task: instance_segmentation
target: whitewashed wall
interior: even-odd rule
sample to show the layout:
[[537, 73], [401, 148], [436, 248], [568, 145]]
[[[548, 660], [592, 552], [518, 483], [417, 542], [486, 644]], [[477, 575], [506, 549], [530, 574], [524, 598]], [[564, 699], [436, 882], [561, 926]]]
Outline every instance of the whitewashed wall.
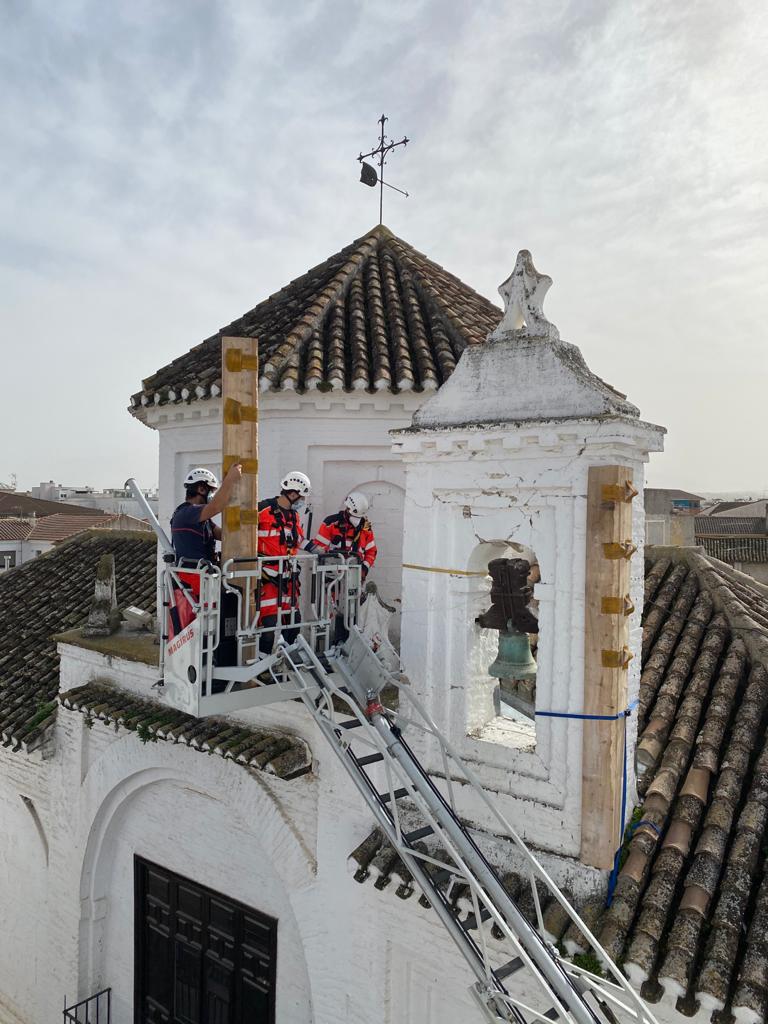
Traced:
[[[487, 671], [498, 649], [498, 633], [477, 628], [474, 618], [489, 605], [486, 569], [489, 558], [516, 554], [515, 545], [534, 550], [539, 560], [542, 581], [535, 588], [540, 618], [536, 710], [576, 713], [583, 711], [585, 551], [587, 475], [590, 464], [629, 465], [638, 490], [632, 540], [640, 547], [633, 560], [631, 595], [637, 609], [631, 622], [631, 641], [638, 655], [631, 664], [628, 685], [631, 700], [639, 685], [640, 611], [642, 607], [642, 480], [647, 451], [657, 443], [657, 433], [640, 422], [615, 421], [509, 424], [497, 427], [408, 432], [396, 436], [396, 446], [407, 468], [404, 562], [419, 567], [404, 570], [402, 653], [405, 670], [445, 734], [471, 762], [513, 826], [535, 847], [578, 858], [581, 840], [581, 721], [562, 718], [537, 718], [535, 749], [513, 724], [495, 717], [492, 695], [496, 682]], [[469, 802], [463, 810], [469, 820], [494, 829]], [[629, 765], [635, 740], [630, 740]]]
[[[355, 488], [363, 490], [371, 500], [370, 515], [379, 547], [379, 558], [371, 578], [378, 582], [383, 594], [391, 600], [401, 596], [402, 528], [404, 493], [404, 472], [400, 458], [392, 450], [388, 431], [407, 426], [425, 396], [409, 393], [398, 396], [315, 392], [304, 397], [290, 392], [261, 395], [259, 434], [259, 492], [262, 499], [278, 493], [280, 478], [292, 468], [309, 473], [313, 488], [314, 531], [324, 516], [338, 510], [346, 493]], [[167, 528], [173, 510], [184, 498], [182, 482], [189, 469], [199, 464], [221, 473], [221, 429], [220, 398], [181, 406], [149, 407], [141, 411], [148, 424], [158, 429], [160, 441], [160, 522]]]

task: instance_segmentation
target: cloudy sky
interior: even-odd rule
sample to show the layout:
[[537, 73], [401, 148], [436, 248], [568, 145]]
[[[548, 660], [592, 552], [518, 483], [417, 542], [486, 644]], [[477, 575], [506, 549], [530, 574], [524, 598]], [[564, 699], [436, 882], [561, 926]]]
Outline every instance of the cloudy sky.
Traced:
[[125, 412], [129, 396], [148, 375], [371, 227], [377, 219], [376, 193], [357, 183], [356, 155], [374, 144], [379, 114], [389, 114], [391, 135], [414, 140], [390, 165], [391, 180], [408, 188], [412, 198], [386, 197], [385, 221], [395, 232], [492, 299], [521, 248], [530, 248], [538, 268], [554, 277], [546, 308], [564, 338], [579, 345], [591, 367], [640, 406], [643, 417], [668, 427], [667, 451], [650, 462], [650, 484], [716, 491], [768, 489], [764, 444], [768, 249], [766, 110], [768, 106], [768, 8], [758, 0], [693, 2], [593, 0], [414, 0], [266, 2], [251, 0], [0, 0], [0, 181], [0, 324], [3, 358], [0, 476], [27, 488], [43, 479], [117, 487], [129, 474], [156, 483], [156, 436]]

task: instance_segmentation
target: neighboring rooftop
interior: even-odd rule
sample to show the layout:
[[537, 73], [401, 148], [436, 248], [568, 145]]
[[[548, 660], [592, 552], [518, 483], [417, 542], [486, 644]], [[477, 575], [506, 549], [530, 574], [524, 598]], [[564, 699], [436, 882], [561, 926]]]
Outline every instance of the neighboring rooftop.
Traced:
[[262, 389], [388, 391], [436, 389], [450, 376], [465, 346], [481, 344], [502, 318], [501, 309], [380, 225], [370, 232], [286, 286], [216, 334], [143, 381], [143, 390], [132, 397], [132, 406], [188, 402], [221, 394], [221, 336], [258, 336]]
[[5, 518], [0, 518], [0, 542], [16, 542], [26, 540], [32, 528], [34, 521], [27, 518], [13, 518], [9, 517]]
[[694, 518], [694, 530], [697, 537], [740, 535], [742, 536], [765, 535], [767, 531], [765, 517], [741, 517], [733, 515], [719, 515], [715, 516], [699, 515]]
[[768, 513], [768, 499], [758, 499], [760, 500], [746, 502], [735, 505], [731, 509], [726, 510], [721, 507], [711, 511], [710, 515], [717, 517], [725, 516], [734, 517], [761, 517], [765, 518]]
[[735, 515], [718, 515], [716, 516], [697, 516], [693, 519], [696, 543], [702, 546], [707, 554], [730, 564], [737, 563], [755, 565], [763, 565], [768, 563], [768, 529], [765, 517], [742, 517]]
[[[7, 517], [29, 517], [34, 516], [41, 517], [62, 512], [62, 503], [55, 501], [51, 501], [35, 498], [26, 493], [11, 491], [0, 491], [0, 518]], [[95, 509], [67, 504], [66, 511], [68, 515], [86, 515], [93, 517]]]
[[53, 717], [59, 682], [59, 662], [54, 635], [85, 622], [93, 596], [96, 565], [102, 554], [114, 554], [119, 601], [123, 606], [133, 604], [154, 612], [156, 595], [157, 547], [154, 534], [87, 530], [38, 558], [0, 574], [0, 734], [3, 744], [33, 746]]
[[124, 529], [151, 532], [151, 527], [145, 522], [126, 515], [95, 513], [91, 510], [91, 517], [80, 514], [71, 515], [67, 512], [59, 512], [39, 518], [16, 519], [14, 518], [0, 519], [0, 541], [22, 541], [57, 543], [87, 529]]
[[748, 504], [752, 504], [753, 499], [749, 498], [744, 498], [733, 500], [718, 500], [706, 510], [705, 515], [728, 514], [734, 509], [741, 508]]

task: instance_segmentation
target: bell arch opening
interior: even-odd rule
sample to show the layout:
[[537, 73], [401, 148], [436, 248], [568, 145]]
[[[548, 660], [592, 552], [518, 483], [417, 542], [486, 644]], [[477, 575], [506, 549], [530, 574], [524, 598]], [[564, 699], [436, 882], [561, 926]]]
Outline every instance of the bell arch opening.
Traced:
[[537, 554], [529, 546], [508, 541], [482, 542], [472, 553], [469, 570], [476, 573], [477, 586], [474, 605], [475, 638], [470, 662], [474, 670], [474, 698], [470, 703], [469, 731], [484, 738], [532, 750], [536, 742], [535, 725], [536, 703], [537, 655], [540, 641], [538, 600], [535, 596], [535, 588], [542, 578]]

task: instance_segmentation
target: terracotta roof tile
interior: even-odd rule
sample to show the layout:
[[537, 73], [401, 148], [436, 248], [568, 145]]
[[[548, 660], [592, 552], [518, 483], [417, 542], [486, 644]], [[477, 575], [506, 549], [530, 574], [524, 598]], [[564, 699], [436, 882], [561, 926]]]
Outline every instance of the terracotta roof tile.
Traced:
[[650, 549], [646, 574], [645, 655], [641, 682], [638, 748], [640, 823], [627, 843], [628, 856], [620, 873], [612, 906], [603, 917], [600, 935], [610, 955], [623, 960], [626, 973], [650, 995], [659, 984], [668, 997], [696, 1001], [703, 1012], [744, 1007], [744, 1020], [764, 1021], [766, 1008], [766, 941], [759, 911], [766, 896], [765, 845], [768, 840], [768, 741], [765, 728], [768, 705], [768, 589], [694, 549]]
[[34, 525], [35, 521], [28, 518], [12, 518], [0, 518], [0, 541], [18, 541], [26, 539]]
[[219, 395], [222, 335], [258, 337], [262, 387], [273, 390], [427, 390], [437, 388], [448, 378], [466, 344], [480, 344], [501, 319], [501, 310], [381, 225], [267, 299], [233, 323], [146, 379], [142, 390], [131, 398], [133, 407], [187, 401]]
[[737, 536], [717, 537], [696, 535], [697, 542], [713, 557], [730, 564], [738, 562], [753, 564], [763, 564], [768, 563], [768, 536], [744, 535]]
[[235, 725], [231, 721], [214, 718], [196, 719], [184, 713], [132, 695], [112, 685], [90, 683], [61, 694], [60, 701], [65, 708], [82, 713], [92, 721], [96, 720], [137, 733], [144, 742], [164, 741], [183, 744], [199, 751], [214, 754], [286, 779], [306, 774], [311, 764], [311, 756], [305, 743], [298, 738]]
[[703, 538], [722, 536], [765, 536], [767, 532], [765, 516], [756, 517], [714, 516], [699, 515], [694, 517], [694, 530], [696, 538], [705, 537]]
[[152, 534], [87, 530], [45, 555], [0, 574], [0, 737], [4, 745], [32, 747], [52, 720], [59, 681], [59, 660], [53, 636], [86, 620], [93, 594], [96, 563], [102, 554], [114, 554], [119, 601], [124, 605], [133, 604], [154, 611], [156, 580], [156, 541]]
[[83, 530], [105, 526], [115, 517], [109, 514], [102, 514], [96, 513], [89, 517], [84, 515], [72, 515], [68, 513], [56, 513], [43, 517], [35, 522], [28, 538], [31, 541], [43, 541], [56, 542], [66, 539]]

